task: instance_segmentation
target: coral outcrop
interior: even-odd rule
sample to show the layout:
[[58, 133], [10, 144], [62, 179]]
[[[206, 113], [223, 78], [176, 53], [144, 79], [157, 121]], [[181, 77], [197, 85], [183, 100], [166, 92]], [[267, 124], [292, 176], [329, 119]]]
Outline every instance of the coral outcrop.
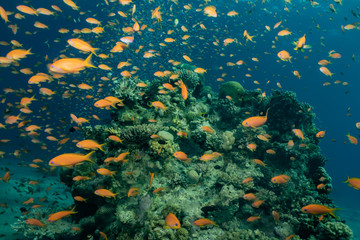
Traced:
[[[74, 182], [69, 178], [62, 178], [72, 189], [72, 195], [85, 197], [88, 201], [76, 203], [77, 213], [73, 217], [81, 229], [80, 236], [92, 235], [99, 238], [99, 231], [107, 234], [109, 239], [257, 239], [269, 240], [282, 239], [292, 235], [293, 239], [351, 239], [351, 230], [339, 219], [326, 214], [320, 222], [319, 217], [301, 212], [301, 208], [310, 204], [319, 204], [335, 207], [328, 195], [331, 189], [331, 179], [323, 168], [326, 160], [320, 153], [319, 142], [315, 135], [318, 130], [313, 122], [315, 115], [308, 104], [298, 102], [292, 92], [274, 91], [268, 98], [257, 91], [244, 90], [238, 82], [229, 82], [222, 85], [219, 96], [215, 93], [204, 94], [203, 76], [193, 71], [195, 67], [187, 66], [175, 69], [170, 75], [149, 82], [146, 88], [138, 88], [139, 79], [121, 79], [113, 90], [113, 95], [123, 100], [124, 105], [111, 110], [111, 123], [86, 127], [82, 130], [86, 139], [93, 139], [105, 144], [105, 152], [97, 151], [93, 159], [97, 163], [86, 162], [69, 171], [72, 176], [88, 176], [91, 180]], [[261, 126], [255, 128], [242, 126], [242, 122], [249, 117], [265, 115], [268, 109], [267, 121]], [[164, 219], [172, 212], [181, 222], [180, 229], [170, 229]], [[104, 188], [116, 194], [116, 198], [105, 198], [94, 194], [95, 189]], [[195, 226], [192, 222], [202, 218], [212, 219], [217, 225]], [[171, 75], [179, 75], [187, 88], [188, 98], [184, 98], [177, 79]], [[96, 173], [100, 167], [116, 172], [112, 177]], [[278, 175], [288, 176], [285, 183], [275, 183], [271, 180]], [[161, 102], [165, 109], [150, 106], [155, 100]], [[121, 143], [108, 139], [111, 134], [121, 138]], [[163, 83], [170, 83], [176, 89], [165, 90]], [[188, 156], [183, 160], [176, 155], [180, 151]], [[122, 153], [127, 153], [126, 159], [116, 161]], [[304, 137], [296, 135], [294, 129], [300, 130]], [[323, 190], [315, 187], [324, 182]], [[137, 189], [135, 194], [130, 193], [130, 189]]]

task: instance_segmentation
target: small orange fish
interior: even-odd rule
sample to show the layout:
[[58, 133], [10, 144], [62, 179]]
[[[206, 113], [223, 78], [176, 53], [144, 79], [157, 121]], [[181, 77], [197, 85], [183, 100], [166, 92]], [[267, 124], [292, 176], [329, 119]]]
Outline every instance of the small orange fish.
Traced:
[[188, 91], [186, 86], [181, 79], [178, 83], [180, 84], [178, 84], [181, 89], [181, 94], [184, 100], [186, 100], [188, 97]]
[[330, 208], [326, 206], [318, 204], [312, 204], [305, 206], [300, 210], [304, 213], [307, 213], [313, 215], [322, 215], [329, 214], [336, 218], [338, 218], [334, 213], [334, 211], [339, 210], [341, 209], [337, 208]]
[[127, 159], [125, 159], [128, 154], [130, 154], [130, 152], [123, 152], [125, 153], [121, 153], [112, 161], [117, 162], [121, 162], [126, 163], [127, 161]]
[[78, 212], [74, 212], [75, 206], [72, 210], [68, 211], [61, 211], [56, 213], [50, 214], [48, 219], [47, 221], [49, 222], [53, 222], [59, 220], [72, 214], [76, 214]]
[[284, 50], [280, 51], [277, 55], [280, 59], [280, 60], [285, 61], [287, 61], [291, 63], [291, 58], [292, 58], [288, 52]]
[[258, 208], [264, 203], [264, 200], [258, 200], [252, 203], [252, 205], [253, 207]]
[[292, 129], [292, 131], [297, 137], [302, 139], [303, 141], [305, 139], [304, 136], [303, 132], [299, 129]]
[[278, 214], [276, 211], [272, 211], [272, 215], [275, 222], [278, 223], [280, 218], [279, 212]]
[[360, 178], [351, 178], [347, 177], [349, 178], [343, 183], [348, 183], [349, 186], [352, 187], [357, 190], [360, 190]]
[[210, 225], [211, 224], [218, 227], [219, 226], [209, 219], [205, 218], [201, 218], [203, 219], [199, 219], [193, 222], [193, 225], [201, 227]]
[[25, 223], [29, 225], [41, 227], [43, 227], [46, 225], [44, 224], [39, 220], [37, 219], [28, 219], [24, 221], [26, 222]]
[[245, 178], [242, 182], [243, 184], [247, 184], [253, 181], [254, 179], [252, 177], [249, 177]]
[[112, 198], [116, 199], [116, 195], [119, 193], [113, 193], [109, 190], [105, 189], [97, 189], [94, 193], [99, 196], [107, 198], [109, 198], [114, 197]]
[[115, 135], [111, 135], [107, 137], [109, 138], [109, 139], [116, 142], [122, 143], [124, 141], [122, 140], [118, 137]]
[[61, 166], [62, 167], [67, 167], [79, 164], [85, 161], [88, 161], [94, 163], [90, 158], [94, 151], [92, 151], [86, 155], [74, 153], [70, 153], [62, 154], [54, 158], [49, 161], [49, 165], [55, 167]]
[[149, 174], [151, 175], [150, 179], [150, 183], [149, 188], [151, 188], [154, 177], [154, 173]]
[[154, 107], [158, 109], [162, 109], [162, 110], [166, 111], [167, 107], [165, 107], [165, 105], [159, 101], [155, 101], [151, 103], [153, 107]]
[[83, 70], [87, 67], [97, 68], [93, 64], [92, 66], [91, 59], [92, 53], [84, 60], [85, 59], [75, 58], [64, 58], [56, 61], [49, 66], [49, 70], [52, 72], [57, 73], [64, 73], [62, 74], [71, 73], [77, 73]]
[[276, 176], [271, 179], [271, 182], [275, 184], [283, 184], [287, 183], [290, 178], [289, 176], [285, 175], [278, 175], [280, 176]]
[[8, 182], [9, 182], [10, 177], [10, 173], [11, 172], [7, 171], [2, 178], [3, 181], [7, 183]]
[[332, 77], [333, 73], [331, 73], [329, 69], [326, 67], [322, 66], [321, 68], [320, 66], [320, 70], [324, 75]]
[[179, 221], [176, 216], [172, 213], [169, 213], [165, 220], [167, 226], [165, 228], [178, 229], [182, 226], [181, 225]]
[[99, 174], [106, 176], [114, 176], [116, 172], [115, 171], [111, 171], [105, 168], [100, 168], [96, 170]]
[[244, 199], [250, 201], [252, 201], [256, 199], [256, 195], [253, 193], [248, 193], [244, 195], [243, 198]]
[[192, 159], [187, 157], [187, 156], [188, 155], [183, 152], [179, 151], [177, 153], [176, 151], [173, 155], [174, 157], [181, 161], [187, 161], [185, 162], [189, 163], [187, 162], [191, 160]]
[[158, 188], [154, 190], [153, 193], [156, 193], [161, 191], [165, 189], [166, 188]]
[[258, 216], [252, 216], [248, 218], [247, 217], [247, 222], [254, 222], [260, 219], [262, 217]]
[[266, 165], [264, 162], [258, 159], [253, 159], [253, 161], [257, 164], [265, 167]]
[[34, 199], [32, 198], [29, 199], [23, 202], [24, 205], [26, 205], [30, 204], [34, 202]]
[[128, 192], [128, 197], [130, 197], [138, 195], [140, 192], [138, 188], [130, 188]]
[[186, 132], [180, 131], [181, 132], [177, 132], [177, 134], [180, 138], [181, 137], [187, 138], [188, 134]]
[[74, 200], [81, 202], [86, 202], [86, 199], [80, 196], [74, 196], [74, 198], [73, 196]]
[[202, 126], [201, 129], [206, 132], [211, 133], [215, 132], [214, 131], [210, 126]]
[[325, 135], [325, 131], [319, 131], [316, 135], [317, 138], [323, 138]]
[[357, 138], [354, 137], [349, 134], [345, 135], [347, 136], [349, 141], [350, 141], [351, 144], [357, 145], [358, 143], [358, 142]]
[[76, 144], [77, 147], [80, 148], [87, 150], [95, 150], [99, 149], [104, 152], [105, 151], [101, 148], [107, 143], [101, 144], [101, 145], [97, 143], [97, 142], [93, 140], [88, 139], [86, 140], [81, 141]]
[[246, 127], [250, 127], [255, 128], [259, 127], [265, 124], [267, 120], [268, 112], [270, 108], [268, 108], [265, 116], [256, 116], [245, 119], [242, 123], [242, 126]]
[[255, 143], [249, 143], [248, 145], [247, 143], [247, 147], [250, 151], [254, 152], [256, 150], [257, 146]]

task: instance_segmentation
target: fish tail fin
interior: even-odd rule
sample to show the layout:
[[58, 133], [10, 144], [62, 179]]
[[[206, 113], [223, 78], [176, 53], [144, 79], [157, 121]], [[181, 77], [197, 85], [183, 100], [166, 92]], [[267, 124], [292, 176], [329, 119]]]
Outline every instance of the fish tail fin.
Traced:
[[116, 201], [116, 195], [118, 195], [118, 193], [115, 193], [113, 196]]
[[102, 147], [108, 143], [104, 143], [100, 145], [99, 148], [102, 152], [105, 152], [103, 148]]
[[74, 211], [75, 209], [75, 205], [71, 210], [71, 214], [74, 214], [79, 213]]
[[34, 54], [32, 53], [31, 52], [31, 48], [26, 51], [28, 54]]
[[86, 67], [88, 67], [97, 68], [97, 67], [93, 65], [91, 61], [91, 57], [93, 53], [92, 53], [85, 59], [84, 63]]
[[341, 218], [337, 216], [336, 216], [334, 212], [334, 211], [341, 210], [341, 208], [333, 208], [335, 209], [331, 209], [331, 211], [329, 213], [330, 215], [337, 219]]
[[85, 158], [86, 160], [91, 162], [95, 164], [96, 163], [92, 160], [91, 159], [91, 158], [93, 154], [94, 152], [95, 154], [95, 151], [91, 151], [91, 152], [85, 155]]
[[348, 183], [349, 177], [350, 176], [347, 176], [347, 180], [342, 183]]
[[98, 52], [99, 48], [94, 48], [91, 50], [91, 54], [92, 53], [96, 56], [98, 56], [96, 53], [97, 50]]

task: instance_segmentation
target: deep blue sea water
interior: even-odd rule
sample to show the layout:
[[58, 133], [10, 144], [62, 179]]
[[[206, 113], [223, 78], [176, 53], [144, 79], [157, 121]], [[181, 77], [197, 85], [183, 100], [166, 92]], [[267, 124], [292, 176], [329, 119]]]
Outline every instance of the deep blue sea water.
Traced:
[[[170, 1], [157, 1], [150, 3], [134, 2], [139, 10], [146, 8], [149, 13], [159, 5], [162, 10], [164, 19], [161, 30], [157, 29], [154, 33], [146, 32], [141, 36], [136, 36], [132, 48], [135, 49], [144, 44], [146, 50], [154, 49], [161, 53], [160, 57], [145, 60], [139, 55], [134, 55], [133, 51], [124, 52], [117, 58], [108, 61], [115, 70], [118, 62], [132, 59], [133, 66], [139, 66], [138, 76], [142, 79], [152, 79], [155, 71], [172, 68], [167, 60], [173, 59], [183, 61], [182, 56], [186, 55], [193, 59], [192, 64], [207, 69], [206, 82], [216, 92], [221, 83], [216, 79], [221, 78], [225, 81], [237, 80], [247, 89], [261, 88], [268, 95], [281, 84], [283, 90], [294, 91], [300, 101], [311, 104], [316, 115], [316, 123], [319, 129], [326, 131], [326, 135], [320, 144], [322, 152], [327, 159], [326, 169], [332, 178], [333, 189], [331, 195], [337, 206], [343, 209], [339, 213], [353, 229], [356, 235], [354, 239], [360, 239], [358, 219], [353, 217], [351, 213], [360, 211], [359, 206], [360, 192], [342, 183], [349, 177], [360, 177], [359, 168], [360, 145], [350, 144], [345, 135], [360, 136], [355, 124], [360, 121], [359, 91], [360, 87], [359, 77], [360, 61], [359, 47], [360, 29], [342, 31], [341, 27], [351, 23], [360, 28], [360, 19], [351, 12], [359, 13], [360, 3], [355, 0], [343, 0], [342, 6], [332, 1], [319, 1], [319, 6], [312, 7], [309, 1], [301, 1], [293, 0], [287, 4], [282, 1], [238, 1], [212, 1], [208, 3], [217, 7], [218, 18], [208, 18], [201, 12], [194, 11], [204, 1], [179, 1], [178, 5]], [[15, 66], [0, 68], [0, 80], [1, 88], [11, 88], [18, 91], [32, 89], [34, 93], [2, 94], [1, 99], [6, 98], [5, 103], [0, 105], [0, 109], [4, 114], [19, 115], [19, 109], [8, 104], [18, 105], [21, 97], [34, 95], [39, 100], [31, 104], [31, 109], [35, 112], [26, 118], [44, 130], [46, 125], [52, 128], [55, 137], [65, 134], [73, 139], [82, 138], [79, 133], [69, 133], [70, 123], [70, 113], [85, 117], [96, 114], [103, 119], [109, 119], [108, 113], [91, 108], [92, 103], [84, 98], [87, 93], [97, 97], [98, 84], [102, 82], [97, 78], [92, 81], [95, 90], [88, 93], [76, 90], [72, 99], [62, 99], [61, 94], [67, 89], [76, 89], [70, 86], [66, 87], [52, 83], [42, 85], [58, 93], [51, 98], [41, 97], [37, 86], [26, 84], [30, 76], [11, 73], [14, 69], [30, 68], [35, 72], [47, 72], [46, 65], [61, 54], [63, 49], [67, 49], [64, 54], [78, 53], [65, 44], [72, 34], [58, 34], [59, 28], [78, 29], [90, 26], [84, 20], [88, 17], [94, 17], [106, 24], [109, 7], [115, 12], [122, 10], [131, 14], [131, 7], [112, 3], [107, 7], [103, 0], [89, 1], [82, 0], [76, 1], [84, 15], [80, 15], [61, 1], [48, 1], [38, 0], [25, 3], [36, 8], [43, 7], [51, 9], [51, 4], [57, 4], [63, 11], [55, 16], [26, 16], [25, 20], [14, 19], [14, 15], [9, 16], [10, 21], [7, 25], [0, 18], [0, 41], [9, 42], [14, 39], [23, 44], [25, 49], [31, 48], [34, 54], [20, 62], [20, 67]], [[19, 177], [19, 166], [7, 166], [7, 160], [17, 161], [22, 165], [30, 163], [33, 159], [40, 158], [46, 162], [55, 155], [76, 149], [70, 144], [65, 144], [61, 150], [57, 150], [58, 144], [47, 140], [41, 135], [42, 144], [34, 144], [29, 137], [19, 136], [21, 132], [17, 127], [6, 126], [6, 129], [0, 129], [1, 139], [8, 139], [12, 141], [0, 144], [0, 150], [5, 152], [0, 174], [4, 174], [8, 168]], [[102, 38], [91, 34], [85, 38], [101, 49], [111, 49], [110, 40], [119, 40], [122, 27], [130, 22], [117, 16], [119, 23], [115, 29], [106, 28]], [[167, 36], [164, 32], [174, 29], [175, 19], [188, 27], [190, 38], [186, 45], [179, 41], [170, 48], [162, 48], [158, 45]], [[65, 81], [76, 85], [89, 79], [96, 70], [89, 69], [86, 75], [69, 77]], [[332, 64], [326, 66], [335, 74], [330, 78], [319, 71], [318, 61], [323, 59], [331, 60]], [[300, 38], [306, 33], [306, 43], [312, 46], [304, 51], [295, 51], [292, 43]], [[15, 7], [23, 2], [22, 1], [0, 1], [0, 5], [9, 12], [18, 13]], [[292, 57], [291, 63], [278, 60], [277, 53], [282, 50], [288, 51]], [[243, 41], [243, 33], [245, 29], [254, 37], [255, 43]], [[242, 45], [233, 43], [222, 47], [224, 38], [236, 38]], [[50, 29], [37, 29], [32, 25], [36, 20], [48, 25]], [[286, 28], [293, 34], [275, 39], [278, 32]], [[341, 54], [341, 59], [330, 59], [328, 55], [332, 49]], [[0, 56], [4, 56], [11, 50], [11, 46], [0, 46]], [[10, 24], [17, 24], [19, 28], [18, 33], [14, 36], [8, 26]], [[245, 61], [246, 65], [240, 66], [227, 66], [227, 62], [235, 63], [239, 60]], [[13, 156], [14, 151], [22, 148], [27, 150], [17, 158]], [[149, 15], [142, 20], [149, 28], [153, 25]], [[239, 12], [239, 16], [229, 17], [225, 14], [232, 10]], [[302, 79], [297, 79], [293, 74], [295, 70], [299, 71]], [[192, 4], [192, 9], [188, 11], [183, 8], [187, 4]], [[329, 8], [329, 4], [333, 4], [337, 12], [332, 12]], [[277, 29], [272, 28], [278, 21], [283, 21]], [[176, 32], [172, 37], [179, 37], [185, 34]], [[48, 150], [41, 150], [40, 145], [45, 145]], [[259, 62], [251, 61], [253, 57], [258, 58]], [[203, 24], [207, 29], [201, 29], [199, 24]], [[322, 86], [326, 82], [331, 82], [329, 86]], [[267, 31], [265, 26], [269, 26], [272, 31]], [[213, 45], [217, 40], [220, 46]], [[40, 109], [47, 105], [46, 111]], [[51, 59], [46, 61], [45, 54]], [[25, 201], [23, 196], [18, 202]], [[33, 34], [27, 35], [26, 30]], [[336, 84], [336, 79], [342, 83]], [[251, 77], [244, 76], [251, 73]], [[95, 124], [97, 120], [90, 120]]]

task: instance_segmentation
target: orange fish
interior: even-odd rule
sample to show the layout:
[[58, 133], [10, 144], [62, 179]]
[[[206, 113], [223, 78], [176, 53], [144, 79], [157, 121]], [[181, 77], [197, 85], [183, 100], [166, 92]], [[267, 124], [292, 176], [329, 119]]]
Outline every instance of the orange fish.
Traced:
[[173, 155], [174, 157], [181, 161], [187, 161], [185, 162], [189, 163], [187, 162], [191, 160], [192, 159], [187, 157], [187, 156], [188, 155], [183, 152], [179, 151], [177, 153], [176, 151]]
[[81, 202], [86, 202], [86, 199], [80, 196], [74, 196], [74, 198], [73, 196], [74, 200]]
[[203, 219], [199, 219], [193, 222], [193, 225], [201, 227], [210, 225], [211, 224], [218, 227], [219, 226], [209, 219], [205, 218], [201, 218]]
[[107, 137], [109, 138], [109, 139], [116, 142], [122, 143], [124, 141], [122, 140], [118, 137], [115, 135], [111, 135]]
[[112, 176], [117, 172], [115, 171], [111, 171], [105, 168], [100, 168], [96, 170], [99, 174], [106, 176]]
[[291, 58], [292, 58], [288, 52], [284, 50], [280, 51], [277, 55], [280, 59], [280, 60], [284, 61], [288, 61], [291, 62]]
[[333, 73], [331, 73], [329, 69], [323, 66], [319, 68], [321, 69], [320, 70], [324, 75], [332, 77]]
[[3, 181], [7, 183], [8, 182], [9, 182], [10, 177], [10, 173], [11, 172], [7, 171], [2, 178]]
[[210, 160], [214, 160], [212, 159], [217, 158], [217, 156], [213, 154], [203, 154], [200, 158], [201, 161], [205, 161], [206, 162]]
[[345, 183], [349, 183], [347, 184], [357, 190], [360, 190], [360, 178], [350, 178], [348, 177], [347, 181], [343, 182]]
[[173, 213], [169, 213], [167, 217], [166, 216], [165, 221], [167, 226], [164, 228], [179, 229], [181, 227], [180, 223], [176, 216]]
[[83, 70], [87, 67], [97, 68], [93, 64], [92, 66], [91, 60], [92, 52], [85, 60], [80, 58], [64, 58], [56, 61], [49, 66], [49, 70], [52, 72], [57, 73], [77, 73]]
[[62, 167], [67, 167], [82, 163], [82, 162], [87, 161], [94, 163], [91, 159], [90, 161], [90, 156], [95, 152], [93, 151], [86, 155], [75, 153], [70, 153], [62, 154], [54, 158], [49, 161], [49, 165], [55, 167], [61, 166]]
[[48, 220], [46, 221], [50, 222], [53, 222], [59, 220], [72, 214], [76, 214], [78, 212], [74, 212], [75, 206], [72, 210], [68, 211], [62, 211], [52, 214], [50, 214]]
[[43, 227], [46, 225], [44, 224], [39, 220], [37, 219], [28, 219], [24, 221], [26, 222], [25, 223], [29, 225], [41, 227]]
[[303, 48], [305, 45], [306, 40], [305, 36], [306, 36], [305, 34], [300, 38], [299, 39], [296, 43], [296, 48], [295, 46], [294, 50], [303, 49]]
[[178, 85], [181, 89], [181, 94], [184, 100], [186, 100], [188, 97], [188, 91], [186, 86], [181, 79], [178, 83], [179, 83]]
[[264, 162], [258, 159], [253, 159], [253, 161], [257, 164], [265, 167], [266, 165]]
[[166, 111], [167, 106], [166, 108], [164, 105], [164, 104], [159, 101], [155, 101], [151, 103], [153, 107], [158, 108], [156, 109], [161, 109], [165, 111]]
[[201, 129], [206, 132], [211, 133], [215, 132], [214, 131], [210, 126], [202, 126]]
[[248, 193], [244, 195], [243, 198], [244, 199], [250, 201], [252, 201], [256, 199], [256, 195], [253, 193]]
[[272, 211], [272, 215], [275, 222], [278, 223], [280, 218], [279, 212], [278, 214], [276, 211]]
[[214, 6], [207, 6], [206, 8], [205, 6], [204, 13], [204, 14], [208, 16], [209, 17], [217, 17], [216, 7]]
[[33, 8], [23, 5], [18, 5], [16, 8], [21, 12], [31, 15], [34, 15], [38, 16], [38, 12]]
[[156, 193], [161, 191], [165, 189], [166, 188], [158, 188], [154, 190], [153, 193]]
[[248, 218], [247, 217], [247, 222], [253, 222], [258, 220], [262, 217], [258, 216], [252, 216]]
[[122, 162], [126, 163], [127, 161], [127, 159], [125, 159], [126, 157], [130, 152], [123, 152], [125, 153], [120, 153], [115, 159], [114, 157], [114, 162]]
[[74, 10], [78, 10], [80, 8], [71, 0], [63, 0], [63, 2], [69, 6]]
[[9, 22], [7, 13], [4, 8], [0, 6], [0, 14], [1, 18], [5, 21], [5, 23]]
[[255, 128], [259, 127], [265, 124], [267, 120], [268, 112], [270, 108], [268, 108], [265, 116], [254, 116], [246, 119], [242, 122], [242, 126], [246, 127], [250, 127]]
[[256, 150], [257, 146], [255, 143], [249, 143], [248, 145], [247, 143], [247, 147], [250, 151], [254, 152]]
[[264, 202], [264, 200], [258, 200], [252, 203], [252, 207], [259, 208]]
[[349, 134], [345, 135], [347, 136], [349, 141], [350, 141], [351, 144], [357, 145], [358, 143], [358, 142], [357, 138], [354, 137]]
[[102, 146], [106, 144], [107, 143], [101, 144], [101, 145], [96, 142], [97, 141], [91, 140], [84, 140], [79, 142], [75, 145], [79, 148], [81, 148], [87, 150], [95, 150], [99, 149], [104, 152], [104, 149], [103, 151]]
[[325, 131], [319, 131], [316, 135], [317, 138], [323, 138], [325, 135]]
[[128, 197], [130, 197], [138, 195], [140, 192], [138, 188], [130, 188], [128, 192]]
[[151, 175], [150, 179], [150, 183], [149, 188], [151, 188], [154, 177], [154, 173], [150, 173], [152, 174], [148, 173]]
[[303, 132], [299, 129], [292, 129], [292, 131], [297, 137], [302, 139], [303, 141], [305, 139], [304, 136]]
[[77, 38], [72, 38], [74, 39], [70, 39], [67, 41], [69, 45], [75, 48], [84, 52], [91, 52], [96, 55], [95, 51], [99, 49], [98, 48], [94, 48], [88, 43], [82, 40]]
[[280, 176], [276, 176], [271, 179], [271, 182], [275, 184], [283, 184], [287, 183], [290, 178], [289, 176], [285, 175], [278, 175]]
[[99, 196], [107, 198], [109, 198], [114, 197], [112, 198], [116, 199], [116, 195], [119, 193], [113, 193], [109, 190], [105, 189], [97, 189], [94, 193]]
[[341, 209], [337, 208], [330, 208], [326, 206], [318, 204], [312, 204], [305, 206], [300, 210], [304, 213], [306, 213], [314, 215], [322, 215], [329, 214], [336, 218], [338, 218], [334, 213], [334, 211], [339, 210]]
[[188, 134], [186, 132], [180, 131], [181, 132], [177, 132], [177, 134], [180, 138], [181, 137], [187, 138]]
[[34, 53], [31, 53], [31, 49], [26, 50], [24, 49], [16, 49], [11, 51], [5, 56], [9, 59], [14, 60], [19, 60], [23, 58], [26, 58], [28, 54], [29, 55]]
[[245, 178], [242, 182], [243, 184], [247, 184], [255, 180], [253, 179], [255, 178], [250, 177]]

